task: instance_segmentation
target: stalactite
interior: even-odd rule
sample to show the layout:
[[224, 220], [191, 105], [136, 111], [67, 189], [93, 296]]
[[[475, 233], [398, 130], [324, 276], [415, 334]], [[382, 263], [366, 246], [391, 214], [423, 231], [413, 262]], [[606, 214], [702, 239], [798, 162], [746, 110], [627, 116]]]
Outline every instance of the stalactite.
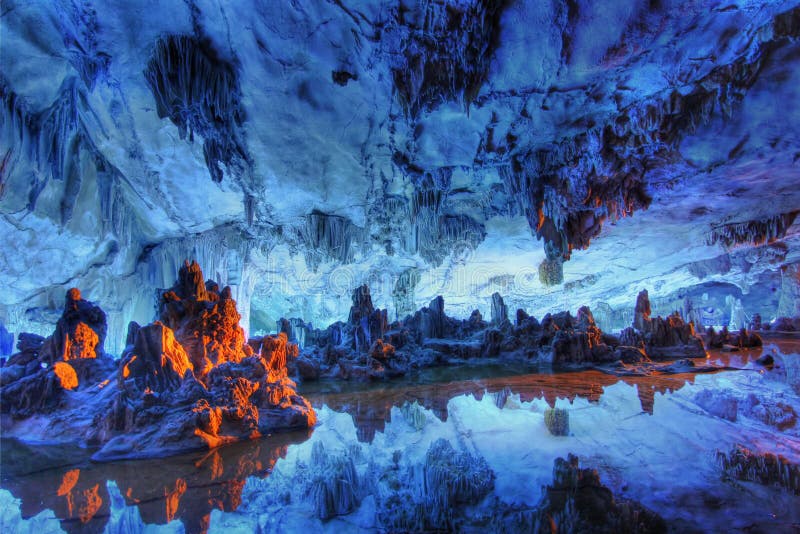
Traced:
[[387, 52], [395, 89], [401, 104], [409, 116], [416, 117], [420, 112], [432, 109], [446, 101], [458, 101], [468, 108], [479, 92], [488, 75], [490, 63], [499, 44], [500, 18], [507, 3], [503, 0], [493, 0], [489, 2], [437, 2], [419, 1], [410, 12], [399, 7], [386, 30], [387, 42], [398, 42], [401, 53]]
[[[548, 257], [551, 261], [558, 255], [568, 260], [573, 249], [587, 249], [591, 239], [599, 234], [606, 219], [616, 220], [648, 207], [651, 201], [645, 178], [646, 170], [659, 161], [668, 162], [684, 136], [693, 132], [717, 113], [729, 117], [755, 81], [765, 53], [774, 46], [773, 36], [762, 32], [762, 41], [754, 40], [747, 51], [732, 63], [714, 68], [687, 91], [670, 90], [631, 104], [607, 122], [574, 136], [553, 143], [548, 146], [513, 152], [507, 164], [499, 169], [508, 193], [517, 203], [537, 238], [544, 240]], [[719, 239], [723, 236], [712, 235], [711, 239]]]
[[[98, 35], [101, 31], [96, 10], [88, 0], [73, 1], [69, 7], [59, 14], [58, 21], [64, 44], [69, 52], [69, 60], [88, 90], [93, 90], [96, 82], [106, 76], [112, 59], [109, 54], [100, 49]], [[62, 10], [56, 5], [56, 9]]]
[[222, 182], [223, 174], [222, 166], [240, 171], [251, 162], [244, 143], [242, 126], [245, 116], [240, 104], [242, 99], [236, 66], [220, 58], [209, 42], [188, 35], [170, 35], [156, 42], [155, 51], [143, 73], [156, 101], [157, 111], [160, 118], [168, 118], [177, 126], [181, 140], [187, 137], [192, 143], [195, 133], [203, 137], [203, 151], [206, 163], [213, 181]]
[[392, 295], [394, 302], [397, 319], [402, 319], [407, 315], [412, 314], [416, 311], [415, 288], [419, 282], [421, 277], [419, 271], [415, 268], [409, 268], [402, 272], [395, 283]]
[[28, 193], [28, 209], [32, 211], [35, 207], [39, 195], [46, 185], [49, 177], [59, 181], [68, 175], [83, 144], [85, 127], [79, 117], [78, 103], [82, 98], [73, 78], [68, 78], [62, 85], [58, 95], [51, 106], [38, 113], [31, 112], [22, 98], [11, 90], [7, 83], [0, 84], [0, 95], [3, 101], [3, 125], [6, 135], [16, 140], [16, 145], [20, 147], [15, 159], [21, 156], [27, 158], [43, 173], [34, 177]]
[[314, 271], [323, 261], [330, 260], [344, 264], [348, 264], [354, 261], [356, 246], [363, 241], [364, 230], [354, 224], [346, 217], [324, 213], [315, 209], [306, 217], [305, 225], [302, 229], [301, 239], [306, 246], [306, 263]]
[[759, 246], [767, 243], [771, 243], [784, 237], [787, 231], [800, 213], [800, 211], [792, 211], [787, 213], [780, 214], [756, 220], [722, 224], [712, 227], [706, 240], [708, 245], [721, 244], [728, 249], [743, 244]]

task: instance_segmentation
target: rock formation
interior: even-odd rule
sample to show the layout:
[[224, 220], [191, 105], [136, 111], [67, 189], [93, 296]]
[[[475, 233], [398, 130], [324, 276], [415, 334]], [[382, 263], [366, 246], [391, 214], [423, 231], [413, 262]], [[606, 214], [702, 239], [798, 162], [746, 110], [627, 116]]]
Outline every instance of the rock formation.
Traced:
[[14, 335], [8, 331], [4, 324], [0, 320], [0, 357], [6, 356], [11, 354], [13, 350]]
[[53, 336], [45, 340], [23, 333], [18, 343], [19, 353], [12, 356], [0, 371], [3, 413], [11, 417], [3, 423], [13, 434], [15, 421], [37, 414], [53, 416], [59, 439], [79, 441], [86, 439], [101, 447], [94, 457], [98, 460], [161, 456], [253, 438], [281, 430], [314, 426], [316, 417], [309, 403], [296, 392], [294, 382], [287, 377], [287, 362], [298, 357], [298, 346], [288, 342], [285, 334], [255, 338], [246, 343], [230, 288], [221, 289], [212, 281], [204, 282], [200, 266], [186, 262], [179, 272], [176, 284], [161, 297], [161, 320], [145, 326], [129, 324], [126, 348], [117, 364], [101, 351], [106, 329], [104, 313], [97, 306], [82, 300], [76, 288], [68, 292], [65, 309]]
[[656, 359], [675, 359], [685, 357], [704, 357], [706, 354], [702, 339], [696, 335], [693, 324], [684, 322], [683, 318], [676, 312], [665, 318], [659, 317], [651, 318], [651, 308], [647, 290], [643, 290], [638, 294], [634, 314], [633, 327], [623, 330], [620, 337], [621, 344], [643, 348], [649, 357]]
[[173, 288], [163, 294], [160, 313], [162, 322], [175, 332], [175, 337], [191, 357], [195, 374], [199, 377], [205, 376], [211, 368], [225, 362], [238, 362], [246, 356], [244, 331], [239, 325], [240, 317], [228, 286], [220, 290], [214, 281], [204, 282], [200, 266], [195, 262], [186, 262], [179, 272], [178, 280]]
[[496, 325], [499, 325], [508, 320], [508, 311], [507, 307], [504, 303], [502, 296], [496, 292], [492, 294], [491, 309], [491, 322]]
[[354, 290], [352, 297], [353, 302], [348, 320], [348, 325], [352, 330], [354, 349], [360, 352], [364, 352], [369, 349], [374, 342], [382, 337], [388, 326], [387, 311], [374, 308], [368, 286], [362, 285]]
[[103, 346], [107, 331], [106, 316], [101, 308], [88, 301], [82, 299], [80, 289], [72, 288], [67, 291], [63, 313], [58, 321], [53, 335], [46, 339], [41, 349], [44, 361], [52, 364], [57, 361], [66, 361], [101, 357], [104, 353]]
[[108, 377], [115, 367], [112, 358], [104, 353], [103, 346], [107, 328], [105, 313], [96, 305], [83, 299], [79, 290], [73, 287], [66, 294], [64, 309], [57, 322], [55, 332], [46, 338], [33, 334], [21, 333], [17, 343], [18, 352], [9, 357], [0, 370], [0, 396], [2, 400], [2, 413], [17, 419], [28, 417], [37, 413], [48, 413], [62, 407], [66, 400], [65, 391], [84, 389], [95, 384]]
[[738, 332], [732, 333], [724, 326], [720, 332], [716, 332], [713, 327], [709, 327], [705, 332], [706, 340], [706, 347], [711, 348], [722, 349], [728, 351], [738, 350], [744, 348], [750, 348], [761, 347], [763, 344], [762, 338], [755, 332], [748, 331], [746, 328], [741, 328]]
[[[290, 372], [304, 380], [314, 380], [322, 377], [382, 379], [404, 374], [411, 369], [492, 358], [534, 361], [556, 365], [601, 365], [619, 361], [628, 364], [648, 363], [652, 359], [674, 359], [706, 356], [703, 342], [694, 332], [692, 324], [685, 324], [678, 315], [651, 318], [649, 301], [646, 290], [639, 294], [634, 322], [642, 329], [627, 328], [619, 337], [603, 333], [596, 323], [590, 309], [585, 306], [579, 308], [575, 317], [568, 312], [544, 315], [541, 322], [521, 309], [517, 310], [515, 324], [508, 320], [508, 312], [501, 296], [496, 292], [492, 298], [492, 322], [484, 321], [479, 311], [475, 309], [467, 320], [459, 320], [446, 315], [444, 299], [440, 296], [405, 319], [385, 324], [382, 312], [373, 309], [368, 288], [362, 286], [354, 291], [350, 319], [347, 323], [335, 323], [325, 330], [312, 330], [307, 333], [307, 342], [296, 361], [290, 362]], [[361, 350], [369, 336], [381, 331], [383, 337], [375, 339], [365, 355]], [[370, 324], [379, 325], [380, 329], [370, 328]]]
[[123, 353], [117, 378], [118, 390], [112, 411], [105, 420], [104, 432], [114, 437], [95, 455], [96, 459], [107, 460], [123, 457], [150, 456], [190, 449], [209, 447], [268, 434], [278, 430], [309, 427], [315, 424], [315, 414], [308, 402], [297, 394], [294, 383], [287, 376], [287, 361], [298, 354], [297, 345], [288, 343], [286, 334], [252, 339], [245, 345], [235, 301], [231, 299], [229, 288], [219, 289], [213, 281], [204, 282], [199, 264], [187, 262], [181, 269], [175, 286], [162, 296], [161, 321], [140, 328], [132, 327], [133, 343]]
[[791, 462], [785, 457], [771, 453], [756, 453], [738, 444], [730, 452], [716, 451], [716, 462], [727, 477], [737, 480], [749, 481], [769, 486], [778, 486], [796, 495], [800, 495], [800, 465]]

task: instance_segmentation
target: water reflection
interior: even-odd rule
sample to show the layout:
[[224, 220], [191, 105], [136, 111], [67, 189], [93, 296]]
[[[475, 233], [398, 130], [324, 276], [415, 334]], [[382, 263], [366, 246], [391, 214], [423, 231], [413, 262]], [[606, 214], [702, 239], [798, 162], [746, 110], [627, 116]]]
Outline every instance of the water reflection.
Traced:
[[231, 511], [239, 507], [245, 480], [251, 476], [266, 477], [277, 460], [285, 456], [289, 446], [305, 441], [312, 433], [303, 431], [276, 435], [254, 442], [236, 444], [209, 451], [160, 459], [97, 464], [88, 460], [91, 452], [73, 448], [46, 446], [30, 446], [11, 439], [2, 439], [2, 487], [21, 500], [21, 511], [24, 518], [33, 516], [45, 509], [52, 509], [61, 521], [63, 530], [73, 533], [101, 532], [108, 521], [110, 510], [106, 482], [112, 480], [116, 482], [127, 504], [137, 506], [145, 523], [164, 524], [178, 518], [184, 523], [187, 532], [206, 532], [212, 509]]
[[[311, 432], [278, 434], [258, 441], [230, 445], [213, 450], [161, 459], [96, 464], [88, 460], [92, 452], [71, 447], [31, 446], [12, 440], [2, 440], [2, 487], [20, 499], [23, 518], [31, 517], [45, 509], [52, 509], [66, 531], [76, 533], [101, 532], [108, 521], [110, 512], [107, 481], [115, 481], [128, 505], [137, 507], [145, 524], [164, 524], [180, 518], [188, 532], [204, 532], [208, 529], [211, 510], [233, 511], [239, 507], [245, 481], [249, 476], [267, 477], [279, 458], [284, 458], [290, 446], [307, 440]], [[304, 385], [300, 390], [317, 408], [326, 405], [335, 411], [352, 414], [360, 442], [370, 442], [389, 420], [392, 407], [415, 401], [431, 411], [443, 421], [447, 420], [447, 403], [456, 396], [470, 394], [480, 399], [488, 392], [500, 402], [510, 393], [519, 394], [522, 401], [544, 398], [552, 406], [558, 398], [574, 399], [580, 397], [597, 403], [609, 386], [622, 382], [636, 386], [642, 411], [653, 414], [655, 394], [675, 391], [694, 381], [696, 375], [691, 373], [620, 377], [594, 370], [555, 373], [549, 369], [515, 363], [430, 369], [404, 379], [385, 383], [321, 382]], [[761, 355], [760, 349], [736, 353], [712, 353], [710, 358], [696, 363], [740, 367]]]

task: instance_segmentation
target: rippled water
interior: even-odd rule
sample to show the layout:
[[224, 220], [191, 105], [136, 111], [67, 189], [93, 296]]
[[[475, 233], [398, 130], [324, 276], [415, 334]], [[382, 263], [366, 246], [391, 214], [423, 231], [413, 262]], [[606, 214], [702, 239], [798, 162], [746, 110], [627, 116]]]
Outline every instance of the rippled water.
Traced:
[[[163, 524], [175, 519], [182, 520], [188, 532], [201, 532], [207, 529], [211, 510], [234, 511], [241, 505], [242, 489], [248, 477], [268, 477], [277, 460], [286, 456], [289, 448], [308, 439], [312, 432], [277, 434], [257, 441], [226, 446], [212, 451], [157, 459], [97, 464], [89, 460], [92, 451], [62, 446], [29, 445], [5, 439], [0, 444], [1, 486], [21, 501], [22, 517], [31, 517], [46, 509], [52, 510], [67, 532], [101, 532], [109, 518], [109, 497], [106, 481], [115, 481], [127, 504], [137, 506], [145, 523]], [[636, 385], [642, 412], [653, 413], [655, 393], [669, 394], [695, 381], [695, 374], [618, 377], [595, 370], [555, 372], [551, 369], [514, 363], [476, 365], [431, 369], [391, 382], [369, 383], [326, 381], [302, 385], [300, 390], [317, 408], [326, 405], [334, 411], [352, 414], [360, 442], [370, 442], [377, 432], [381, 432], [390, 417], [391, 408], [414, 400], [446, 421], [448, 401], [459, 395], [471, 394], [479, 399], [486, 393], [516, 393], [524, 401], [542, 397], [552, 404], [558, 398], [600, 400], [608, 386], [621, 382]], [[739, 368], [762, 353], [760, 349], [736, 353], [712, 352], [710, 358], [696, 363]], [[781, 340], [777, 343], [784, 353], [800, 353], [800, 339]]]

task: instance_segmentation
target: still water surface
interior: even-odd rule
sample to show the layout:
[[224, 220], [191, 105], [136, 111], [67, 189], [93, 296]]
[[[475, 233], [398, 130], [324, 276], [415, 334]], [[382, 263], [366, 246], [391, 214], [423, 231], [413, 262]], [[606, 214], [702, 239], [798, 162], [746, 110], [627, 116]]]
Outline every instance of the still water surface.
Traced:
[[[313, 430], [273, 435], [257, 441], [235, 444], [208, 451], [161, 459], [128, 461], [98, 464], [90, 461], [92, 451], [63, 446], [29, 445], [6, 439], [0, 440], [0, 485], [21, 500], [22, 516], [28, 518], [46, 509], [52, 509], [65, 531], [78, 533], [102, 531], [109, 518], [109, 496], [105, 482], [114, 480], [128, 505], [137, 505], [145, 523], [163, 524], [175, 519], [182, 520], [188, 532], [202, 532], [207, 529], [212, 509], [231, 511], [240, 506], [242, 489], [248, 477], [268, 477], [276, 461], [285, 456], [288, 448], [307, 440]], [[447, 418], [447, 402], [458, 395], [471, 394], [480, 399], [485, 393], [505, 391], [520, 394], [522, 401], [542, 397], [552, 404], [556, 398], [599, 400], [607, 387], [621, 381], [637, 386], [642, 412], [652, 413], [655, 393], [668, 394], [694, 381], [694, 374], [618, 377], [595, 370], [560, 372], [532, 365], [494, 363], [429, 369], [390, 382], [370, 383], [324, 381], [301, 385], [300, 392], [317, 407], [326, 405], [333, 410], [352, 414], [360, 441], [370, 442], [376, 433], [382, 431], [393, 407], [416, 401], [432, 411], [441, 419]], [[697, 364], [739, 368], [763, 354], [761, 348], [735, 353], [712, 351], [708, 360], [696, 360]], [[800, 338], [774, 341], [784, 353], [800, 353]]]

